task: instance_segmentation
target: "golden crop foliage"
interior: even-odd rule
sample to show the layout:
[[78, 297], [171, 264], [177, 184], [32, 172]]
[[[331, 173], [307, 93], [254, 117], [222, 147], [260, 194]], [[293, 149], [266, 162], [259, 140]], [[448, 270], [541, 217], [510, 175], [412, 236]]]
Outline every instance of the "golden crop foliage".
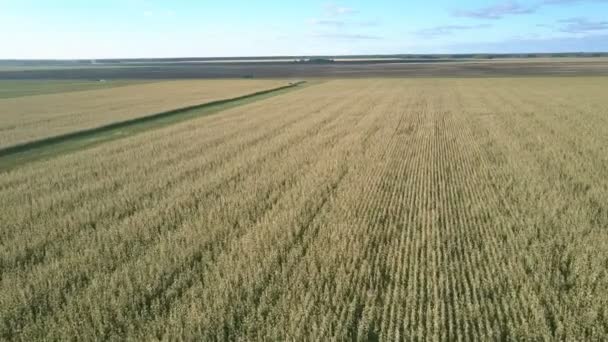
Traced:
[[492, 79], [391, 79], [335, 80], [229, 110], [217, 115], [191, 120], [0, 174], [0, 337], [6, 339], [90, 340], [94, 339], [171, 340], [461, 340], [605, 340], [608, 336], [608, 171], [608, 103], [606, 78], [500, 78]]
[[267, 80], [183, 80], [181, 81], [169, 81], [140, 84], [104, 89], [0, 99], [0, 148], [7, 147], [92, 128], [180, 108], [203, 104], [209, 102], [233, 98], [286, 85], [287, 81]]

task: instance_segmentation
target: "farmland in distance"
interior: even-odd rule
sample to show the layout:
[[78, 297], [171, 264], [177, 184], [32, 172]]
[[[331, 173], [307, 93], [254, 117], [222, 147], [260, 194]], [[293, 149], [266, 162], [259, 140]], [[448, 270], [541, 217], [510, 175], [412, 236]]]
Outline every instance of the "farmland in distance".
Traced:
[[95, 90], [117, 87], [126, 85], [141, 84], [150, 82], [151, 81], [131, 80], [96, 80], [92, 81], [82, 80], [69, 80], [65, 81], [59, 80], [0, 80], [0, 99], [35, 95], [61, 93], [74, 91]]
[[35, 340], [133, 339], [265, 340], [605, 340], [608, 336], [608, 121], [607, 77], [549, 78], [441, 79], [363, 79], [333, 80], [222, 112], [103, 144], [96, 147], [0, 173], [0, 339]]

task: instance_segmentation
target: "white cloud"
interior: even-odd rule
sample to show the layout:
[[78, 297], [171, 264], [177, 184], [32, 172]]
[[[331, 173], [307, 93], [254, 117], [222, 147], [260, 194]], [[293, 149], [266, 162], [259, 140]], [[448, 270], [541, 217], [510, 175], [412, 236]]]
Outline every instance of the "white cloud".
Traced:
[[429, 28], [419, 30], [414, 33], [420, 36], [431, 38], [441, 36], [450, 35], [458, 31], [463, 31], [488, 28], [492, 26], [488, 24], [480, 24], [478, 25], [449, 25], [437, 26]]
[[357, 13], [357, 11], [350, 7], [340, 6], [333, 3], [332, 3], [325, 5], [325, 11], [327, 15], [332, 16], [340, 16], [353, 14]]
[[575, 33], [585, 33], [599, 31], [604, 31], [608, 30], [608, 21], [593, 21], [587, 18], [571, 18], [558, 21], [563, 25], [560, 30], [564, 32]]

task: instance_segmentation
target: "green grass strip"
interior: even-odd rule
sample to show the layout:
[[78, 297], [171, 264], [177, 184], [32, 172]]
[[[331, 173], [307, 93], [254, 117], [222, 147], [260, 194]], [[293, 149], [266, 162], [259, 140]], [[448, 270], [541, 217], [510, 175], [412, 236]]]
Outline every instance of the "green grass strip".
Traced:
[[299, 82], [293, 84], [229, 99], [210, 102], [204, 104], [185, 107], [143, 117], [70, 133], [0, 149], [0, 172], [12, 169], [30, 162], [46, 159], [91, 147], [106, 142], [119, 139], [150, 130], [163, 127], [180, 122], [214, 114], [229, 109], [287, 93], [296, 89], [306, 86], [305, 82]]

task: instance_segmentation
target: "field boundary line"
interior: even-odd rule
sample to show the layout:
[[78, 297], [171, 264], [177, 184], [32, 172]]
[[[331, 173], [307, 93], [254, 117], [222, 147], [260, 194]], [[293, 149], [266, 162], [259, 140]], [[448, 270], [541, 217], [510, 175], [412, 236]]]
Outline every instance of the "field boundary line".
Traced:
[[301, 81], [274, 88], [260, 91], [236, 97], [213, 101], [174, 109], [140, 117], [82, 130], [6, 147], [0, 149], [0, 172], [17, 167], [25, 163], [61, 154], [79, 150], [105, 142], [122, 138], [153, 129], [167, 126], [171, 124], [218, 113], [228, 109], [251, 103], [301, 88], [308, 81]]

